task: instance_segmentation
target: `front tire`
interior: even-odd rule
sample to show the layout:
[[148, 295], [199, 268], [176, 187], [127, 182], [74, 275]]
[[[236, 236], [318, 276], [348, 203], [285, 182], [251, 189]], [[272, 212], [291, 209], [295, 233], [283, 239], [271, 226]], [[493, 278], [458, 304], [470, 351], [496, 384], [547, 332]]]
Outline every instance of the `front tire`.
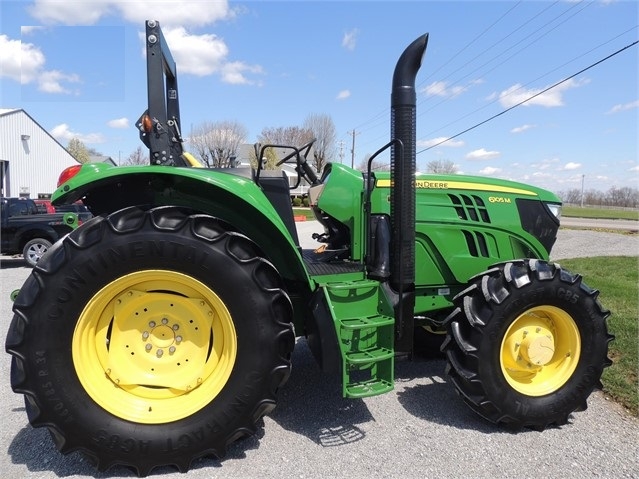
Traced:
[[565, 424], [571, 412], [586, 409], [586, 400], [595, 387], [599, 387], [602, 370], [612, 363], [607, 356], [608, 344], [614, 337], [608, 333], [606, 321], [610, 313], [597, 300], [598, 292], [585, 285], [579, 275], [573, 275], [554, 264], [536, 260], [521, 260], [498, 265], [471, 279], [470, 286], [455, 297], [456, 308], [446, 320], [447, 338], [442, 347], [447, 359], [447, 372], [458, 393], [473, 410], [490, 421], [505, 424], [515, 428], [528, 427], [541, 430], [548, 426]]
[[276, 269], [262, 257], [256, 245], [218, 219], [170, 206], [145, 211], [134, 206], [88, 223], [54, 245], [47, 256], [37, 264], [14, 304], [15, 315], [6, 340], [7, 351], [12, 354], [11, 383], [15, 392], [24, 393], [30, 422], [35, 427], [47, 426], [62, 453], [80, 450], [90, 456], [102, 471], [118, 463], [132, 468], [140, 475], [147, 475], [155, 466], [172, 465], [186, 472], [194, 459], [208, 455], [222, 457], [228, 444], [256, 431], [256, 422], [275, 407], [277, 390], [288, 379], [294, 339], [291, 304]]

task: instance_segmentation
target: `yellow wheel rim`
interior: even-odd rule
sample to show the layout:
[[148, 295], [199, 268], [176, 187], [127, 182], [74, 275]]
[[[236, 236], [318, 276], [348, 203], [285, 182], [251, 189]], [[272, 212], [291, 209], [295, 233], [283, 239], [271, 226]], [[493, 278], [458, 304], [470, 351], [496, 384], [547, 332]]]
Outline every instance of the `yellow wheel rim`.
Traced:
[[563, 386], [574, 373], [580, 358], [581, 342], [578, 328], [572, 317], [566, 311], [553, 306], [545, 305], [529, 309], [514, 320], [506, 332], [501, 345], [500, 354], [501, 369], [507, 382], [517, 391], [528, 396], [541, 396], [555, 392]]
[[211, 402], [220, 392], [231, 375], [237, 352], [237, 337], [231, 316], [223, 301], [208, 287], [194, 278], [174, 271], [146, 270], [120, 277], [97, 292], [81, 313], [74, 332], [72, 347], [73, 360], [76, 372], [85, 390], [96, 403], [117, 417], [139, 423], [156, 424], [174, 421], [190, 416]]

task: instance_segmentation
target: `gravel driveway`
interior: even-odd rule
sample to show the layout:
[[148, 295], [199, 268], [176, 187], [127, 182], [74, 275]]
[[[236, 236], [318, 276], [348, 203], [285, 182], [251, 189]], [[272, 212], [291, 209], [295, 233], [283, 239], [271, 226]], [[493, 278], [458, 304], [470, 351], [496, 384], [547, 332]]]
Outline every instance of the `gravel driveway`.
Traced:
[[[543, 477], [561, 478], [588, 477], [621, 478], [639, 477], [639, 421], [597, 392], [590, 397], [586, 411], [575, 414], [568, 425], [540, 432], [528, 430], [512, 433], [489, 424], [469, 410], [445, 381], [443, 361], [417, 359], [412, 362], [398, 362], [395, 390], [389, 394], [361, 400], [341, 399], [339, 381], [319, 373], [302, 339], [293, 356], [294, 366], [291, 378], [281, 393], [278, 406], [255, 436], [234, 445], [225, 460], [204, 459], [197, 462], [186, 476], [169, 469], [156, 470], [153, 475], [168, 478], [228, 478], [379, 477], [424, 478], [456, 477], [488, 478]], [[119, 467], [103, 473], [96, 473], [87, 460], [76, 453], [64, 457], [56, 451], [46, 429], [31, 429], [28, 424], [22, 397], [11, 392], [9, 384], [10, 357], [4, 353], [0, 362], [3, 414], [1, 439], [0, 470], [4, 478], [40, 478], [135, 477], [129, 470]], [[561, 229], [553, 256], [555, 260], [572, 257], [607, 255], [639, 255], [639, 236]], [[29, 272], [21, 260], [1, 258], [0, 326], [2, 345], [11, 318], [9, 292], [21, 286]], [[305, 245], [312, 244], [309, 232], [318, 230], [309, 222], [298, 226]]]

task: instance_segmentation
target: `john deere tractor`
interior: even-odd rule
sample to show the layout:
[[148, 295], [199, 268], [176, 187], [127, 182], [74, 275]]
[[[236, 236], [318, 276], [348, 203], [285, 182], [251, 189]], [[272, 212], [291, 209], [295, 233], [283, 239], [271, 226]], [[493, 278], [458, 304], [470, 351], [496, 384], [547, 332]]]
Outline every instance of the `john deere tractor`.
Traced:
[[[277, 393], [290, 376], [293, 346], [309, 347], [321, 370], [341, 376], [343, 397], [363, 398], [393, 391], [395, 362], [430, 347], [446, 356], [448, 380], [466, 404], [485, 419], [512, 427], [541, 429], [566, 423], [572, 412], [585, 409], [588, 396], [599, 385], [603, 369], [609, 365], [607, 317], [596, 292], [575, 275], [548, 260], [559, 227], [561, 202], [554, 194], [529, 185], [482, 177], [416, 174], [416, 79], [429, 36], [419, 36], [401, 53], [392, 77], [390, 139], [370, 160], [386, 152], [390, 158], [390, 172], [358, 171], [336, 162], [317, 174], [306, 161], [314, 143], [289, 146], [279, 163], [289, 162], [310, 185], [309, 198], [320, 228], [316, 236], [323, 246], [313, 250], [301, 248], [291, 207], [289, 181], [281, 170], [265, 170], [259, 161], [255, 168], [204, 169], [183, 149], [176, 67], [157, 20], [146, 22], [148, 108], [138, 122], [140, 136], [150, 153], [150, 165], [122, 167], [91, 163], [64, 170], [52, 200], [55, 205], [83, 200], [95, 216], [52, 246], [34, 268], [13, 304], [14, 314], [5, 346], [12, 358], [11, 386], [23, 396], [31, 425], [48, 428], [60, 452], [83, 451], [102, 470], [121, 463], [144, 476], [157, 466], [172, 465], [185, 472], [196, 457], [223, 456], [229, 443], [256, 432], [256, 423], [276, 406]], [[259, 145], [257, 159], [270, 147], [283, 145]]]

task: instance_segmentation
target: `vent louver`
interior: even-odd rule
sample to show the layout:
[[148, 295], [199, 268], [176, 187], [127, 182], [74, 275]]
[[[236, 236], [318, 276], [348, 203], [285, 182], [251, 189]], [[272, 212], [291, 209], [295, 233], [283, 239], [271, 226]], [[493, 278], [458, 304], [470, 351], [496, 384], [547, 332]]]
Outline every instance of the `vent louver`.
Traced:
[[457, 214], [460, 219], [468, 221], [491, 223], [489, 215], [484, 202], [479, 196], [473, 195], [460, 195], [448, 194], [455, 208]]

